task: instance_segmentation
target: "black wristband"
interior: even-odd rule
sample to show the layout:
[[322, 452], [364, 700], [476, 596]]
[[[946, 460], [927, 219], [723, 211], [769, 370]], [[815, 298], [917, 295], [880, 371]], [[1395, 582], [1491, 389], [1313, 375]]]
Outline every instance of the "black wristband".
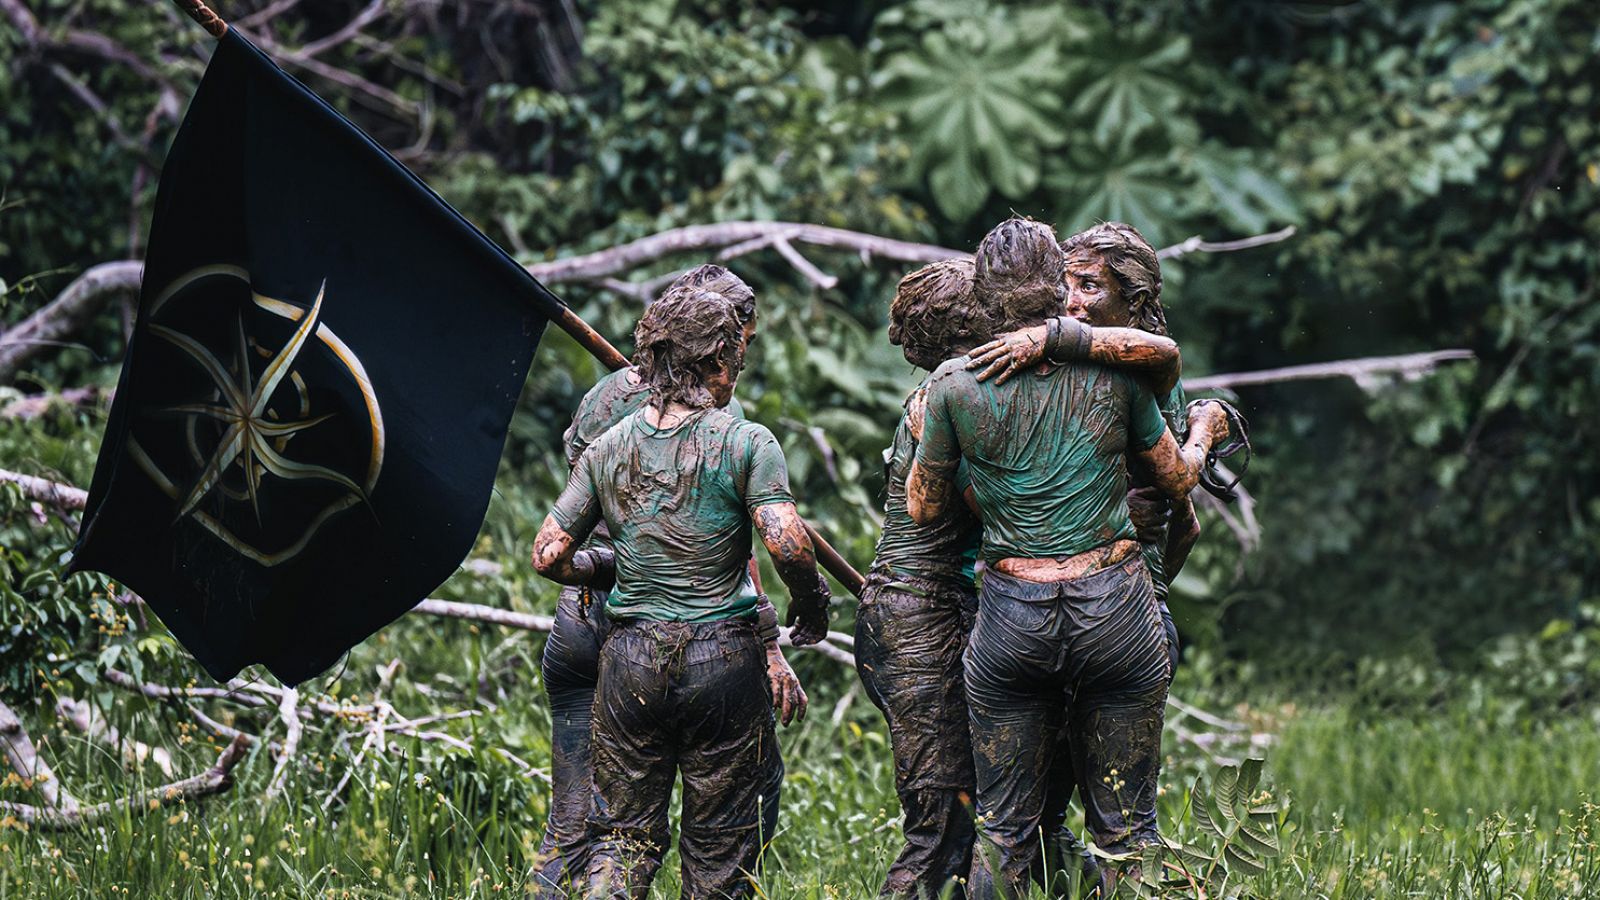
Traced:
[[771, 643], [777, 641], [779, 636], [778, 618], [776, 610], [765, 593], [757, 594], [757, 605], [754, 611], [754, 625], [758, 638], [764, 643]]
[[1047, 322], [1047, 336], [1045, 348], [1045, 357], [1048, 362], [1059, 364], [1087, 359], [1092, 341], [1092, 334], [1089, 326], [1073, 318], [1066, 316], [1057, 316]]

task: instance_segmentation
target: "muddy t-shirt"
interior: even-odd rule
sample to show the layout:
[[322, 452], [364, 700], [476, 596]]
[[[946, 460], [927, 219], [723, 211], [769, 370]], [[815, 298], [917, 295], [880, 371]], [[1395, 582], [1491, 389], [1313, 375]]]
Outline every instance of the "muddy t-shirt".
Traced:
[[1077, 363], [1026, 372], [1000, 385], [978, 381], [960, 357], [942, 364], [929, 379], [923, 436], [915, 458], [918, 464], [951, 478], [959, 460], [965, 458], [981, 515], [984, 559], [992, 563], [1005, 558], [1050, 558], [1071, 556], [1135, 534], [1126, 506], [1127, 477], [1124, 452], [1149, 450], [1167, 429], [1150, 392], [1126, 373], [1089, 363]]
[[[1164, 558], [1167, 534], [1172, 524], [1169, 519], [1169, 524], [1161, 527], [1159, 542], [1142, 543], [1141, 552], [1159, 597], [1165, 598], [1169, 592], [1168, 579], [1164, 570]], [[1159, 405], [1162, 416], [1175, 438], [1181, 439], [1187, 429], [1187, 416], [1186, 397], [1180, 382], [1170, 390]], [[1148, 486], [1145, 479], [1135, 479], [1134, 487]]]
[[975, 563], [981, 543], [981, 526], [960, 497], [967, 485], [967, 467], [964, 461], [959, 464], [952, 498], [946, 514], [930, 525], [919, 525], [910, 516], [907, 508], [905, 484], [917, 447], [909, 422], [909, 414], [904, 414], [895, 432], [892, 445], [885, 451], [886, 497], [883, 528], [875, 552], [873, 571], [892, 579], [903, 576], [931, 579], [971, 588], [975, 577]]
[[628, 416], [594, 442], [579, 460], [551, 514], [569, 535], [587, 532], [603, 519], [614, 544], [617, 582], [607, 601], [607, 610], [615, 617], [670, 621], [705, 622], [749, 614], [757, 604], [745, 570], [752, 546], [752, 512], [761, 505], [792, 501], [782, 449], [768, 428], [718, 410], [705, 410], [666, 430], [649, 425], [642, 410]]
[[[618, 422], [643, 407], [651, 395], [651, 388], [646, 383], [631, 384], [629, 375], [637, 370], [631, 367], [612, 372], [603, 377], [584, 395], [563, 438], [569, 468], [575, 465], [585, 449]], [[743, 418], [743, 411], [736, 399], [731, 399], [726, 410], [737, 418]]]

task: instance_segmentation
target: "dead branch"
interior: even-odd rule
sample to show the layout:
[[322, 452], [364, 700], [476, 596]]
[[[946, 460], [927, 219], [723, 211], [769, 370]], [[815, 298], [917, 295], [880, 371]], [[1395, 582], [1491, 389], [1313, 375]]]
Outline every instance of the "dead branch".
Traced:
[[24, 396], [13, 400], [0, 409], [0, 418], [10, 418], [29, 420], [41, 416], [54, 406], [60, 405], [72, 407], [94, 404], [103, 398], [108, 398], [114, 392], [95, 386], [66, 389], [58, 393], [44, 393]]
[[248, 749], [248, 741], [241, 737], [231, 742], [221, 753], [213, 766], [197, 775], [120, 799], [69, 810], [62, 808], [54, 809], [0, 801], [0, 812], [11, 815], [24, 824], [44, 830], [70, 830], [90, 825], [114, 813], [140, 815], [159, 808], [186, 802], [225, 791], [232, 783], [231, 772]]
[[282, 790], [286, 782], [289, 767], [296, 757], [303, 732], [303, 724], [299, 715], [298, 704], [299, 694], [296, 688], [285, 688], [282, 693], [278, 709], [280, 720], [285, 724], [286, 734], [265, 793], [263, 798], [269, 802], [275, 800]]
[[19, 485], [25, 497], [42, 504], [47, 504], [61, 511], [72, 512], [81, 512], [86, 504], [86, 491], [70, 485], [20, 473], [0, 469], [0, 483], [9, 482]]
[[1369, 357], [1238, 373], [1205, 376], [1183, 380], [1184, 391], [1194, 393], [1229, 388], [1295, 381], [1346, 377], [1352, 379], [1365, 390], [1370, 391], [1384, 384], [1384, 377], [1397, 377], [1404, 380], [1414, 380], [1429, 374], [1444, 362], [1475, 359], [1473, 351], [1465, 349], [1442, 350], [1395, 356]]
[[127, 673], [113, 669], [107, 669], [102, 673], [106, 680], [120, 687], [139, 693], [148, 698], [162, 700], [211, 699], [224, 700], [254, 707], [263, 708], [271, 705], [266, 699], [231, 687], [227, 689], [199, 687], [189, 687], [179, 688], [142, 682]]
[[327, 50], [349, 41], [368, 25], [382, 15], [385, 10], [385, 0], [371, 0], [368, 5], [358, 12], [352, 19], [339, 29], [324, 37], [306, 44], [290, 52], [288, 58], [295, 61], [300, 61], [317, 55]]
[[413, 612], [484, 622], [527, 631], [550, 632], [554, 625], [553, 617], [511, 611], [485, 605], [433, 599], [426, 599], [413, 608]]
[[60, 697], [57, 702], [57, 713], [87, 738], [117, 751], [135, 766], [141, 766], [148, 761], [157, 766], [167, 778], [174, 776], [173, 759], [168, 751], [122, 735], [114, 726], [110, 725], [93, 704], [68, 697]]
[[97, 312], [104, 302], [114, 297], [131, 295], [139, 289], [143, 263], [134, 259], [99, 264], [87, 270], [69, 285], [58, 297], [0, 336], [0, 383], [8, 382], [26, 361], [73, 332]]
[[826, 274], [802, 255], [787, 239], [779, 238], [773, 241], [773, 246], [785, 260], [804, 277], [822, 290], [829, 290], [838, 284], [837, 277]]
[[[855, 251], [866, 264], [875, 256], [900, 262], [925, 263], [955, 257], [971, 258], [970, 253], [937, 245], [899, 240], [846, 229], [811, 224], [774, 221], [736, 221], [677, 228], [592, 253], [528, 265], [528, 271], [548, 285], [567, 283], [592, 283], [629, 296], [653, 297], [660, 277], [644, 282], [625, 282], [614, 277], [673, 254], [716, 250], [718, 259], [724, 261], [768, 247], [776, 248], [800, 273], [823, 289], [832, 288], [838, 279], [821, 271], [799, 254], [793, 244], [804, 243], [831, 249]], [[1159, 258], [1172, 258], [1195, 252], [1226, 252], [1256, 247], [1290, 238], [1296, 231], [1291, 227], [1277, 232], [1224, 242], [1208, 242], [1195, 237], [1157, 252]]]
[[[0, 745], [12, 770], [23, 779], [24, 786], [33, 789], [45, 803], [45, 812], [64, 814], [76, 814], [81, 805], [60, 783], [48, 763], [41, 757], [18, 716], [0, 700]], [[23, 818], [14, 808], [14, 804], [0, 803], [0, 812], [9, 811]]]
[[577, 256], [529, 265], [527, 270], [548, 285], [577, 282], [595, 282], [602, 278], [633, 270], [645, 264], [673, 254], [716, 250], [761, 239], [771, 242], [780, 238], [825, 247], [860, 251], [893, 260], [924, 263], [966, 254], [960, 251], [935, 245], [904, 241], [828, 226], [772, 221], [736, 221], [676, 228], [611, 248]]
[[1229, 241], [1215, 242], [1204, 241], [1198, 236], [1193, 236], [1178, 244], [1163, 248], [1156, 253], [1160, 259], [1177, 258], [1192, 252], [1212, 253], [1245, 250], [1283, 241], [1293, 236], [1297, 230], [1293, 225], [1278, 231]]

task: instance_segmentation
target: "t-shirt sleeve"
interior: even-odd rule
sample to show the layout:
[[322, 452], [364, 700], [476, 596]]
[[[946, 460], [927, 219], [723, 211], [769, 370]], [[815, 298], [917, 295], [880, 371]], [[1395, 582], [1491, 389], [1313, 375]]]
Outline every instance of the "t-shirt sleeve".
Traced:
[[960, 449], [949, 407], [949, 392], [946, 379], [935, 379], [929, 384], [925, 397], [925, 413], [921, 440], [918, 445], [915, 458], [916, 463], [932, 472], [948, 477], [955, 473], [961, 458]]
[[1167, 424], [1156, 401], [1150, 391], [1142, 386], [1136, 385], [1132, 393], [1129, 426], [1129, 438], [1131, 446], [1137, 451], [1142, 452], [1153, 447], [1167, 430]]
[[749, 423], [744, 430], [746, 472], [744, 497], [747, 508], [752, 510], [763, 505], [793, 501], [788, 479], [786, 461], [778, 441], [767, 428], [756, 423]]
[[570, 535], [582, 539], [592, 531], [601, 517], [599, 498], [593, 478], [592, 471], [595, 461], [595, 454], [592, 449], [583, 454], [571, 471], [567, 482], [550, 513], [558, 525]]
[[729, 402], [724, 410], [735, 419], [744, 420], [746, 417], [742, 406], [736, 397], [730, 397]]

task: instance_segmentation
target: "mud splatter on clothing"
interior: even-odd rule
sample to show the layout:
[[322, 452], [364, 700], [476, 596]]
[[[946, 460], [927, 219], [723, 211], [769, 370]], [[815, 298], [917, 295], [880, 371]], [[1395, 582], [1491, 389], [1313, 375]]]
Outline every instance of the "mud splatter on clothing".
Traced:
[[1150, 392], [1128, 374], [1093, 364], [1071, 364], [1025, 373], [998, 386], [994, 381], [979, 382], [960, 357], [942, 364], [929, 380], [925, 424], [916, 460], [931, 472], [951, 478], [959, 459], [965, 458], [983, 519], [983, 555], [988, 563], [1007, 558], [1055, 558], [1071, 556], [1136, 534], [1127, 512], [1125, 451], [1149, 449], [1167, 429]]
[[[930, 525], [920, 525], [911, 518], [907, 508], [906, 479], [918, 448], [907, 415], [903, 414], [890, 447], [885, 451], [886, 497], [884, 508], [884, 524], [877, 545], [871, 571], [893, 579], [900, 576], [924, 578], [953, 585], [973, 586], [975, 565], [983, 532], [977, 519], [959, 498], [952, 498], [946, 515]], [[966, 463], [962, 461], [957, 468], [954, 490], [959, 493], [969, 485]]]
[[626, 417], [585, 451], [550, 515], [570, 534], [585, 534], [603, 518], [615, 544], [617, 580], [607, 602], [612, 617], [668, 621], [709, 621], [752, 613], [758, 601], [746, 575], [752, 544], [752, 511], [765, 504], [792, 502], [784, 457], [776, 439], [765, 427], [713, 408], [697, 412], [669, 429], [650, 425], [643, 410]]
[[593, 734], [596, 807], [589, 821], [589, 890], [592, 897], [644, 898], [670, 844], [669, 807], [673, 785], [680, 771], [684, 782], [680, 849], [683, 898], [744, 898], [754, 893], [750, 876], [759, 871], [762, 848], [775, 832], [783, 768], [777, 744], [763, 649], [750, 623], [740, 620], [694, 623], [632, 620], [616, 623], [601, 652]]

